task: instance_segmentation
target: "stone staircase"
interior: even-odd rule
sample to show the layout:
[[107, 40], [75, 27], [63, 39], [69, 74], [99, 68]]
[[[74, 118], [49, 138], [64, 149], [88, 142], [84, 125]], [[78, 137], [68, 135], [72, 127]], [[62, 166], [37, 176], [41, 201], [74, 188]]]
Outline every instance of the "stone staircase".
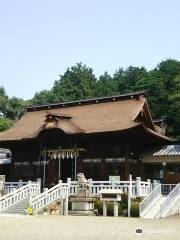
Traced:
[[146, 210], [142, 216], [140, 217], [145, 218], [159, 218], [160, 216], [160, 210], [161, 204], [165, 201], [167, 196], [165, 196], [161, 195], [160, 197], [153, 202], [152, 203]]
[[4, 210], [4, 211], [1, 212], [4, 214], [17, 214], [26, 215], [27, 213], [27, 209], [29, 206], [29, 198], [25, 199], [19, 202], [11, 207], [8, 207], [10, 208]]
[[180, 183], [175, 185], [173, 184], [158, 184], [151, 192], [140, 204], [140, 217], [143, 218], [162, 218], [166, 217], [180, 213]]
[[1, 197], [0, 198], [0, 214], [25, 214], [27, 213], [27, 209], [29, 206], [29, 200], [36, 196], [40, 195], [40, 183], [38, 182], [34, 182], [28, 181], [28, 184], [25, 185]]

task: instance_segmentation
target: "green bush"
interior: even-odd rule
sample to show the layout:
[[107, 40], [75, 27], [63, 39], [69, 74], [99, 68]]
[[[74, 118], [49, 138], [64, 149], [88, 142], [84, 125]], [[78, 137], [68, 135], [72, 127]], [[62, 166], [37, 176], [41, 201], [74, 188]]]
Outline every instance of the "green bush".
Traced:
[[103, 213], [103, 204], [101, 200], [99, 199], [97, 199], [94, 204], [94, 209], [97, 209], [98, 213], [98, 214], [102, 215]]
[[130, 213], [131, 211], [131, 216], [134, 217], [139, 217], [139, 202], [136, 201], [132, 201], [131, 208]]
[[139, 196], [140, 197], [136, 197], [135, 200], [135, 201], [140, 203], [144, 198]]
[[[102, 201], [98, 199], [99, 200], [96, 200], [94, 205], [94, 209], [97, 209], [98, 213], [98, 214], [103, 215], [103, 203]], [[107, 202], [107, 215], [109, 216], [113, 216], [114, 214], [114, 203], [112, 202]], [[119, 202], [118, 207], [118, 214], [121, 215], [121, 205]]]
[[128, 194], [129, 193], [123, 192], [121, 196], [121, 202], [124, 204], [128, 205]]
[[[121, 196], [121, 201], [118, 205], [118, 214], [121, 215], [126, 216], [125, 212], [127, 212], [128, 206], [128, 193], [124, 192]], [[103, 204], [101, 200], [99, 199], [98, 198], [95, 202], [94, 207], [94, 209], [97, 209], [98, 213], [98, 214], [103, 215]], [[113, 216], [114, 212], [114, 206], [113, 202], [107, 202], [107, 215], [112, 216]]]

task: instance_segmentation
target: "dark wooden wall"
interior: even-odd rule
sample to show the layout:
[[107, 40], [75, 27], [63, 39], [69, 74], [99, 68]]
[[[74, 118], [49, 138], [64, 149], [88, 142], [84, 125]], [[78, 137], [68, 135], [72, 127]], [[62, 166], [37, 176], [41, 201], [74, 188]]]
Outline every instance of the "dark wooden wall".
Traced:
[[[42, 155], [42, 151], [46, 146], [46, 149], [54, 149], [59, 147], [66, 148], [78, 147], [87, 150], [83, 153], [81, 153], [77, 160], [77, 172], [83, 172], [87, 178], [91, 178], [94, 180], [108, 180], [109, 176], [114, 175], [120, 176], [121, 180], [127, 180], [129, 175], [132, 174], [134, 178], [140, 174], [139, 159], [140, 149], [139, 144], [129, 137], [130, 138], [122, 138], [117, 134], [99, 134], [86, 137], [78, 136], [67, 136], [62, 132], [54, 129], [51, 131], [45, 131], [40, 134], [38, 138], [31, 141], [23, 141], [12, 144], [11, 149], [13, 153], [13, 160], [9, 171], [7, 174], [9, 180], [13, 181], [21, 179], [24, 180], [34, 180], [38, 178], [43, 178], [43, 174], [44, 164], [43, 166], [44, 156]], [[58, 159], [51, 159], [47, 155], [46, 160], [46, 184], [50, 185], [53, 181], [55, 184], [58, 180]], [[70, 161], [69, 159], [63, 159], [61, 175], [65, 181], [67, 177], [71, 177], [71, 169], [74, 160]]]

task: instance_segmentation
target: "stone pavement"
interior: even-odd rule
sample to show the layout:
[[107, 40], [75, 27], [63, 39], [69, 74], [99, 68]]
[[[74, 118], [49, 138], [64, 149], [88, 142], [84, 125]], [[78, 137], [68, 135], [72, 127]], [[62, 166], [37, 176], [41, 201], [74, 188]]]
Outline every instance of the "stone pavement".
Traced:
[[[110, 239], [117, 240], [132, 240], [140, 239], [155, 240], [180, 240], [180, 217], [175, 217], [164, 219], [146, 219], [130, 218], [120, 217], [116, 218], [112, 217], [104, 217], [64, 216], [17, 216], [10, 215], [8, 216], [0, 216], [0, 240], [97, 240], [112, 240]], [[143, 234], [136, 234], [136, 228], [138, 227], [143, 229]]]

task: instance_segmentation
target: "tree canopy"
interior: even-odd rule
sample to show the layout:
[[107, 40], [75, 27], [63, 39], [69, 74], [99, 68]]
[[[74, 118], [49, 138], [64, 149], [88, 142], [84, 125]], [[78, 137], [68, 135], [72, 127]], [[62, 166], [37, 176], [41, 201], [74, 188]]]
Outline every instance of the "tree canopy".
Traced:
[[82, 64], [81, 62], [70, 68], [68, 68], [64, 74], [60, 75], [60, 79], [56, 81], [55, 81], [54, 85], [52, 89], [52, 92], [54, 96], [54, 100], [52, 101], [69, 101], [81, 99], [90, 98], [95, 96], [96, 78], [94, 74], [92, 69], [87, 67], [87, 66]]
[[153, 117], [154, 118], [165, 118], [168, 125], [167, 132], [169, 136], [173, 136], [180, 139], [180, 61], [172, 59], [168, 59], [161, 62], [152, 70], [148, 71], [143, 67], [139, 67], [129, 66], [127, 69], [119, 68], [112, 76], [106, 71], [97, 78], [94, 73], [92, 68], [88, 67], [84, 64], [80, 63], [68, 68], [63, 75], [59, 75], [59, 79], [54, 82], [54, 84], [50, 90], [45, 90], [35, 93], [34, 97], [28, 101], [24, 101], [23, 99], [15, 97], [10, 98], [7, 96], [4, 88], [0, 86], [0, 132], [11, 126], [13, 122], [20, 118], [24, 112], [25, 107], [28, 105], [36, 105], [66, 101], [70, 101], [89, 98], [93, 97], [106, 96], [121, 93], [126, 93], [141, 90], [148, 90], [148, 98]]

